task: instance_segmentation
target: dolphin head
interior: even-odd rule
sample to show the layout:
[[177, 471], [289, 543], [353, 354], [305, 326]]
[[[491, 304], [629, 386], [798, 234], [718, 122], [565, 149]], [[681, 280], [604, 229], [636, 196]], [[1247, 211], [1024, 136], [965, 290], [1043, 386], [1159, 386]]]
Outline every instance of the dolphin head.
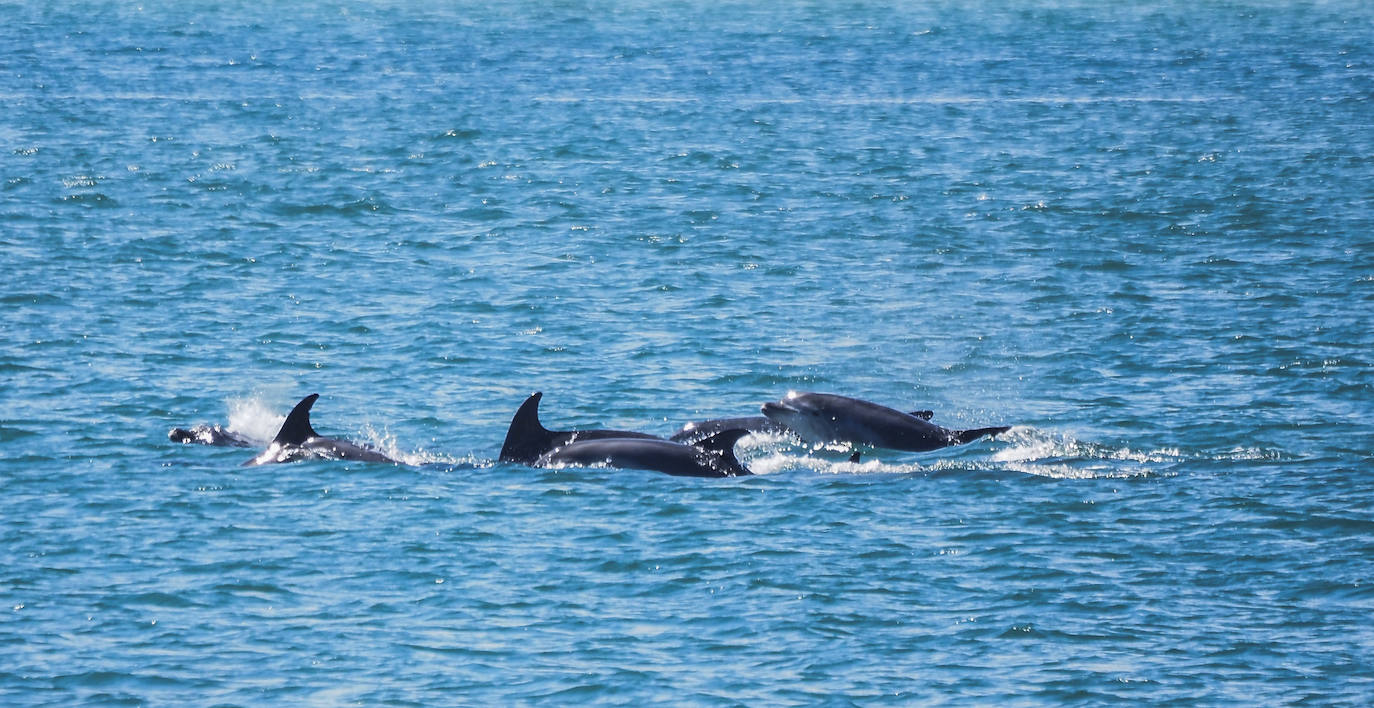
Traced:
[[170, 430], [168, 435], [170, 440], [174, 442], [187, 443], [197, 442], [197, 436], [195, 431], [177, 427]]
[[823, 407], [815, 394], [790, 392], [782, 401], [765, 403], [761, 408], [762, 414], [769, 419], [794, 431], [805, 440], [814, 443], [827, 442], [834, 439], [834, 416]]

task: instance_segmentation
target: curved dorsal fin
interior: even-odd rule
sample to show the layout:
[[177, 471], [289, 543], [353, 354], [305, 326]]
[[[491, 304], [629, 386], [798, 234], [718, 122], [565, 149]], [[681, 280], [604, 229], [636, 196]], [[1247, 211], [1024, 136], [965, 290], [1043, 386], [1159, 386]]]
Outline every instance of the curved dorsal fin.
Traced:
[[311, 426], [309, 414], [312, 406], [320, 394], [310, 394], [301, 400], [289, 413], [272, 442], [284, 445], [299, 445], [310, 438], [318, 436]]
[[539, 419], [538, 408], [543, 392], [534, 392], [521, 405], [513, 417], [499, 457], [500, 461], [513, 462], [531, 462], [546, 452], [553, 434], [543, 427]]

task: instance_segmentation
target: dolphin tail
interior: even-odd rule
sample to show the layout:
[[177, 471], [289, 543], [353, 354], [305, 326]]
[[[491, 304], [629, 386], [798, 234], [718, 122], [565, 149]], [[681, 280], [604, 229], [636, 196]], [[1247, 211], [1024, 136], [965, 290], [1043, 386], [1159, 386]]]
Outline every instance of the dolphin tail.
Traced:
[[752, 433], [748, 430], [741, 428], [731, 428], [717, 433], [693, 444], [692, 446], [718, 456], [723, 464], [719, 465], [718, 470], [724, 472], [724, 476], [739, 476], [752, 474], [738, 459], [734, 453], [734, 446], [741, 439]]
[[310, 424], [310, 410], [320, 394], [310, 394], [301, 400], [288, 415], [272, 442], [282, 445], [300, 445], [310, 438], [318, 436]]
[[553, 434], [542, 425], [539, 419], [538, 408], [543, 392], [535, 392], [522, 403], [512, 419], [499, 458], [503, 462], [513, 462], [532, 463], [541, 455], [545, 453], [551, 442]]
[[728, 428], [720, 431], [713, 435], [706, 437], [691, 444], [691, 446], [715, 453], [733, 455], [734, 445], [741, 439], [751, 434], [750, 430], [742, 428]]
[[995, 436], [1010, 430], [1010, 426], [999, 426], [974, 429], [953, 431], [954, 439], [957, 444], [965, 444], [985, 436]]

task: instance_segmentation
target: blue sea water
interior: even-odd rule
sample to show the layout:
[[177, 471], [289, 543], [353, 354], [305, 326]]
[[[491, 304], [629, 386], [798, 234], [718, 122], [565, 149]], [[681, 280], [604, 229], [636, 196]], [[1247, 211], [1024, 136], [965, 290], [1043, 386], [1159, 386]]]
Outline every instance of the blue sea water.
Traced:
[[[0, 3], [0, 324], [0, 702], [6, 705], [903, 704], [1370, 704], [1374, 688], [1374, 6], [1358, 1], [1101, 3], [1052, 0], [953, 2], [267, 2]], [[667, 435], [688, 420], [749, 414], [791, 390], [839, 392], [903, 408], [930, 408], [946, 426], [1015, 425], [1008, 435], [937, 453], [812, 451], [781, 438], [748, 439], [738, 450], [757, 477], [700, 481], [626, 469], [534, 469], [494, 461], [515, 407], [537, 389], [549, 427], [621, 427]], [[168, 428], [209, 421], [266, 440], [294, 401], [315, 391], [315, 428], [382, 447], [407, 465], [319, 461], [243, 469], [253, 450], [171, 444]]]

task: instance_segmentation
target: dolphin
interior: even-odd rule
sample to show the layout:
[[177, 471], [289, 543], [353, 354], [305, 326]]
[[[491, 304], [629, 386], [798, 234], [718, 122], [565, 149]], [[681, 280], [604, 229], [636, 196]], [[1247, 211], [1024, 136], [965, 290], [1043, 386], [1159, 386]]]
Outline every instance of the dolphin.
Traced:
[[311, 394], [300, 401], [287, 416], [277, 434], [266, 449], [256, 457], [241, 466], [247, 466], [294, 461], [312, 458], [335, 459], [393, 463], [397, 462], [379, 451], [344, 440], [320, 436], [311, 426], [309, 412], [320, 394]]
[[916, 416], [864, 400], [831, 394], [791, 392], [782, 401], [765, 403], [761, 409], [764, 416], [793, 430], [803, 439], [812, 444], [838, 442], [905, 451], [922, 452], [970, 442], [981, 437], [1006, 432], [1010, 427], [992, 427], [964, 430], [947, 429]]
[[573, 441], [540, 457], [536, 465], [543, 467], [558, 465], [578, 465], [582, 466], [603, 465], [618, 468], [652, 470], [675, 476], [706, 477], [726, 477], [747, 476], [753, 474], [739, 462], [733, 451], [735, 443], [750, 432], [742, 429], [732, 429], [723, 431], [691, 445], [660, 439], [640, 437], [636, 438], [607, 438]]
[[256, 447], [259, 443], [242, 434], [227, 429], [217, 424], [200, 424], [189, 428], [174, 428], [167, 433], [170, 440], [186, 444], [195, 443], [213, 446], [240, 447]]
[[630, 431], [598, 429], [587, 430], [553, 431], [544, 428], [539, 419], [538, 408], [543, 392], [534, 392], [519, 408], [512, 419], [498, 461], [532, 465], [548, 454], [575, 441], [584, 441], [609, 438], [663, 440], [657, 436]]
[[[769, 434], [782, 435], [795, 433], [785, 425], [764, 416], [710, 419], [702, 421], [690, 422], [668, 438], [673, 441], [691, 444], [722, 431], [732, 429], [742, 429], [751, 434]], [[929, 420], [933, 417], [933, 411], [928, 410], [910, 411], [910, 415]]]

